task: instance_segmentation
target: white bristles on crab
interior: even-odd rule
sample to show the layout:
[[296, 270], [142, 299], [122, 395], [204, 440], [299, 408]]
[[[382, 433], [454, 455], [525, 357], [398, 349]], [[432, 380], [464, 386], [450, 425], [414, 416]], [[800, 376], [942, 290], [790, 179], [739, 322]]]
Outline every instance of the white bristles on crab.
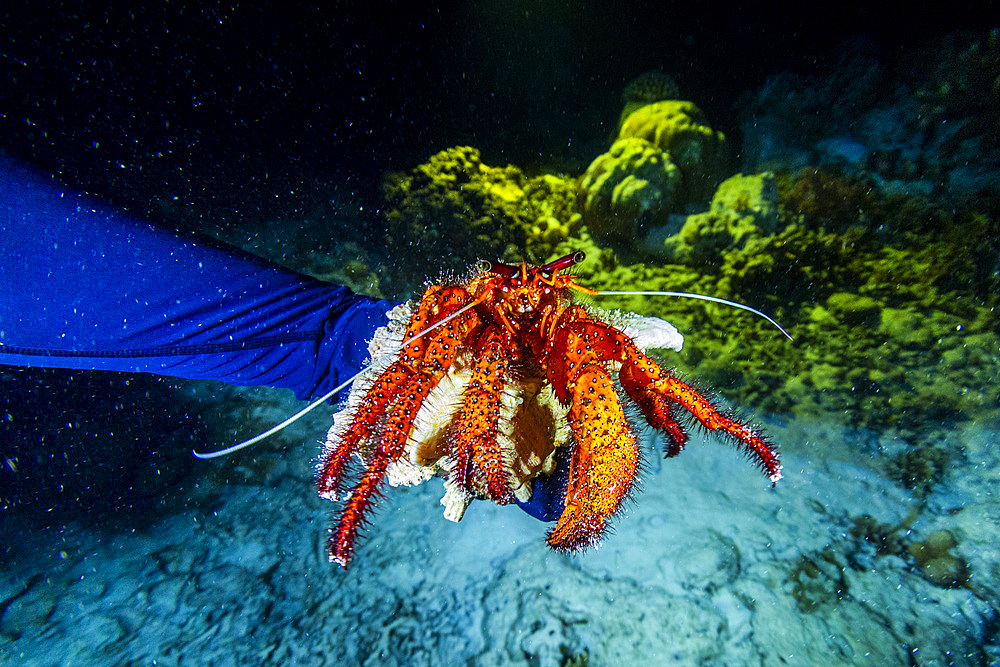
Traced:
[[457, 523], [462, 519], [466, 510], [475, 498], [467, 492], [449, 478], [444, 480], [445, 495], [441, 498], [440, 503], [445, 508], [443, 514], [444, 518], [450, 521]]
[[451, 368], [432, 389], [424, 400], [414, 419], [407, 441], [408, 460], [415, 465], [426, 465], [429, 459], [439, 459], [441, 454], [434, 455], [440, 440], [455, 414], [461, 407], [465, 391], [472, 377], [472, 371], [469, 355], [460, 353], [456, 357]]
[[[437, 475], [445, 476], [445, 493], [441, 501], [446, 519], [458, 522], [474, 497], [446, 479], [454, 467], [454, 462], [440, 442], [445, 430], [460, 407], [465, 389], [471, 377], [468, 355], [459, 355], [454, 365], [424, 400], [415, 418], [406, 443], [406, 455], [390, 463], [386, 472], [386, 482], [391, 486], [414, 486], [425, 482]], [[357, 409], [371, 384], [397, 359], [408, 323], [414, 311], [412, 302], [397, 306], [388, 313], [389, 323], [376, 331], [368, 347], [372, 362], [363, 374], [355, 380], [341, 410], [332, 415], [334, 423], [328, 432], [323, 451], [337, 448], [344, 432], [350, 427]], [[372, 443], [362, 443], [355, 455], [362, 459]], [[330, 493], [324, 495], [328, 500], [338, 500]]]
[[[513, 471], [514, 467], [518, 462], [517, 450], [515, 440], [515, 419], [528, 397], [528, 389], [522, 383], [512, 384], [508, 377], [500, 396], [500, 411], [497, 427], [497, 441], [500, 446], [504, 459], [504, 468], [509, 471]], [[530, 500], [531, 492], [530, 483], [527, 488], [516, 479], [507, 479], [513, 486], [512, 490], [516, 497], [523, 501]], [[532, 387], [532, 394], [537, 391], [537, 387]]]

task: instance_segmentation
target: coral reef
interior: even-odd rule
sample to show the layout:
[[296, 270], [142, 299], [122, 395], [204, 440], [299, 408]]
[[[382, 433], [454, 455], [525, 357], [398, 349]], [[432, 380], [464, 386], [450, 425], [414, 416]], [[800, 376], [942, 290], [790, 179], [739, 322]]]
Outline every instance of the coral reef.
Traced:
[[849, 585], [844, 576], [846, 565], [839, 554], [831, 546], [811, 556], [803, 553], [789, 575], [789, 582], [793, 584], [792, 595], [800, 611], [804, 613], [814, 613], [824, 606], [834, 605], [848, 596]]
[[727, 176], [728, 156], [723, 133], [710, 129], [703, 113], [692, 101], [666, 100], [643, 106], [634, 111], [623, 121], [619, 134], [619, 139], [634, 137], [642, 138], [654, 144], [667, 153], [683, 174], [683, 186], [681, 190], [681, 202], [707, 202], [716, 187]]
[[[842, 533], [842, 538], [831, 543], [821, 550], [801, 554], [789, 573], [788, 582], [792, 587], [791, 594], [802, 613], [816, 613], [824, 608], [841, 604], [851, 597], [852, 585], [859, 584], [859, 573], [893, 566], [885, 560], [908, 561], [920, 576], [940, 588], [965, 588], [972, 590], [969, 582], [971, 574], [969, 564], [954, 551], [960, 542], [951, 530], [941, 528], [931, 531], [923, 541], [915, 539], [912, 527], [921, 512], [914, 508], [905, 518], [894, 524], [885, 523], [868, 514], [850, 518], [850, 527]], [[843, 522], [843, 517], [830, 516], [831, 520], [838, 523]]]
[[923, 541], [914, 539], [915, 534], [911, 527], [920, 515], [919, 508], [914, 508], [902, 521], [894, 525], [884, 524], [867, 514], [853, 519], [850, 535], [875, 547], [875, 557], [894, 556], [906, 557], [928, 581], [942, 588], [970, 588], [970, 568], [966, 560], [952, 551], [960, 544], [954, 532], [945, 528], [939, 528], [929, 533]]
[[922, 442], [913, 447], [900, 452], [889, 460], [886, 467], [888, 476], [905, 488], [911, 489], [918, 498], [923, 499], [929, 495], [935, 484], [943, 480], [946, 470], [952, 458], [951, 452], [941, 447]]
[[608, 151], [594, 160], [580, 180], [581, 202], [585, 222], [591, 234], [612, 247], [627, 247], [644, 235], [650, 227], [667, 224], [670, 214], [678, 209], [678, 198], [682, 177], [680, 170], [671, 160], [668, 154], [644, 139], [632, 137], [617, 140]]
[[989, 149], [1000, 148], [1000, 125], [996, 121], [1000, 113], [1000, 28], [993, 28], [985, 36], [949, 35], [936, 51], [928, 78], [913, 94], [919, 102], [921, 126], [925, 129], [938, 128], [949, 122], [957, 126], [947, 145], [953, 150], [958, 150], [960, 142], [980, 137]]
[[721, 183], [707, 212], [687, 216], [679, 232], [667, 238], [664, 244], [665, 257], [670, 263], [694, 265], [715, 262], [722, 256], [721, 250], [746, 247], [748, 240], [774, 234], [778, 224], [778, 197], [774, 175], [770, 172], [753, 175], [737, 174]]
[[[739, 402], [779, 413], [826, 414], [832, 409], [856, 426], [897, 429], [904, 439], [957, 420], [996, 416], [1000, 395], [981, 368], [997, 363], [999, 329], [993, 310], [1000, 306], [1000, 199], [946, 200], [930, 189], [901, 187], [886, 180], [889, 169], [902, 178], [926, 178], [930, 163], [887, 135], [856, 148], [845, 129], [868, 127], [866, 137], [875, 137], [874, 116], [863, 120], [839, 107], [809, 130], [809, 141], [837, 140], [841, 166], [738, 174], [725, 180], [725, 137], [709, 128], [694, 103], [653, 98], [676, 94], [676, 85], [649, 73], [626, 90], [625, 103], [638, 105], [623, 121], [617, 141], [590, 165], [574, 193], [561, 177], [526, 178], [518, 169], [484, 167], [474, 149], [448, 150], [387, 187], [400, 246], [414, 255], [432, 247], [429, 275], [458, 247], [463, 261], [481, 257], [524, 257], [536, 262], [583, 248], [589, 260], [578, 268], [583, 283], [599, 288], [691, 291], [732, 299], [763, 309], [794, 329], [795, 345], [785, 344], [770, 326], [729, 308], [680, 301], [631, 297], [605, 298], [600, 304], [657, 315], [674, 322], [691, 337], [682, 355], [684, 367]], [[828, 78], [807, 102], [801, 78], [787, 76], [759, 93], [757, 111], [773, 108], [785, 92], [798, 90], [790, 99], [801, 122], [801, 109], [835, 96], [837, 87], [853, 86], [842, 95], [863, 110], [876, 108], [878, 86], [895, 76], [864, 48], [844, 54], [837, 77]], [[996, 38], [991, 34], [982, 44], [961, 42], [946, 50], [919, 103], [936, 103], [943, 118], [978, 117], [991, 102], [931, 95], [936, 80], [940, 89], [976, 90], [995, 62]], [[943, 463], [913, 451], [889, 456], [889, 475], [923, 497], [939, 478]], [[636, 248], [652, 227], [667, 235], [659, 256], [643, 255], [647, 263], [634, 265]], [[708, 210], [683, 213], [712, 196]], [[885, 162], [878, 171], [865, 168], [876, 158]], [[583, 219], [571, 215], [575, 197]]]
[[461, 271], [479, 259], [541, 263], [552, 254], [555, 244], [569, 237], [580, 225], [581, 215], [574, 211], [576, 196], [573, 180], [552, 174], [528, 177], [516, 166], [492, 167], [483, 163], [479, 151], [470, 147], [455, 147], [440, 152], [408, 173], [387, 174], [383, 184], [390, 248], [397, 261], [406, 268], [405, 274], [435, 275], [444, 270]]
[[668, 75], [658, 70], [651, 70], [641, 74], [628, 83], [624, 89], [622, 97], [623, 107], [617, 127], [620, 129], [624, 121], [632, 112], [645, 105], [665, 100], [679, 99], [680, 91], [676, 81]]
[[603, 243], [627, 253], [652, 228], [667, 225], [671, 214], [683, 212], [690, 205], [703, 205], [726, 175], [727, 161], [724, 135], [708, 127], [703, 114], [697, 106], [688, 101], [653, 99], [677, 91], [671, 80], [663, 80], [658, 73], [647, 73], [626, 90], [626, 106], [620, 122], [618, 135], [610, 149], [592, 162], [580, 180], [580, 203], [586, 223], [592, 235]]
[[[931, 201], [919, 195], [886, 194], [869, 182], [811, 168], [795, 175], [779, 174], [774, 178], [778, 202], [777, 215], [762, 215], [740, 235], [719, 224], [717, 233], [690, 234], [667, 241], [675, 250], [670, 264], [625, 264], [613, 253], [580, 245], [595, 241], [576, 241], [559, 249], [585, 247], [591, 256], [580, 268], [582, 282], [603, 288], [693, 291], [732, 299], [761, 308], [791, 328], [796, 343], [787, 345], [771, 326], [732, 309], [677, 300], [610, 296], [600, 304], [655, 315], [673, 322], [689, 337], [682, 355], [684, 367], [741, 403], [781, 413], [791, 410], [802, 415], [838, 413], [855, 426], [894, 427], [905, 435], [945, 426], [954, 419], [995, 417], [1000, 396], [983, 367], [996, 363], [1000, 343], [994, 309], [1000, 306], [1000, 253], [995, 240], [1000, 237], [996, 215]], [[736, 209], [751, 202], [736, 196], [716, 214], [729, 222], [740, 220]]]

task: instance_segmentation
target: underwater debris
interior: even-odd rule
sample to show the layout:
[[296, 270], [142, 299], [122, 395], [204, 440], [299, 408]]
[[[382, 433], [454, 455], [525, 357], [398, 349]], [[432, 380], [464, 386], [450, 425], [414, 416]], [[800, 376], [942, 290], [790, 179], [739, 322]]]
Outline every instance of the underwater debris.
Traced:
[[908, 545], [907, 551], [923, 576], [937, 585], [946, 588], [969, 587], [970, 571], [967, 561], [951, 551], [958, 546], [958, 540], [952, 532], [946, 529], [939, 529], [929, 534], [925, 540]]

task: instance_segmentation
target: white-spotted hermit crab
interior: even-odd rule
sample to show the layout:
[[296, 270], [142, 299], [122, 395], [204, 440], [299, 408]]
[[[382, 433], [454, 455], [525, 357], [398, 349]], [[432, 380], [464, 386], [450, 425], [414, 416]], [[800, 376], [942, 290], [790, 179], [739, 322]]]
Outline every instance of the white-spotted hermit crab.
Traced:
[[604, 321], [597, 311], [573, 302], [572, 291], [598, 294], [559, 272], [584, 260], [581, 251], [540, 267], [481, 262], [469, 280], [427, 287], [418, 303], [397, 307], [391, 322], [372, 342], [373, 363], [355, 380], [347, 408], [336, 416], [318, 467], [318, 492], [325, 498], [339, 500], [351, 462], [361, 460], [360, 476], [347, 495], [329, 542], [330, 558], [346, 568], [353, 555], [356, 540], [382, 485], [414, 484], [438, 474], [446, 477], [445, 516], [458, 521], [471, 499], [481, 498], [504, 504], [531, 496], [533, 478], [551, 473], [559, 457], [569, 457], [561, 514], [546, 540], [554, 550], [572, 552], [597, 544], [634, 486], [641, 452], [622, 405], [631, 398], [647, 422], [667, 435], [666, 456], [681, 452], [688, 437], [681, 422], [688, 417], [738, 443], [774, 484], [781, 478], [780, 460], [763, 433], [719, 410], [701, 393], [661, 368], [627, 335], [628, 317], [618, 315], [620, 329]]

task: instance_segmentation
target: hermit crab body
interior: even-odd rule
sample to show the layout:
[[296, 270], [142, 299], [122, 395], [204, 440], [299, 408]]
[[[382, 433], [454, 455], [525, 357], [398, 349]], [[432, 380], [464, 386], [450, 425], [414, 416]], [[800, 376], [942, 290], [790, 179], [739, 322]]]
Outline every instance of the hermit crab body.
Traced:
[[357, 535], [384, 483], [415, 483], [437, 473], [446, 477], [446, 516], [457, 520], [473, 497], [504, 504], [530, 497], [533, 479], [551, 473], [559, 456], [569, 456], [562, 511], [546, 542], [555, 550], [572, 552], [597, 544], [634, 486], [641, 453], [622, 404], [633, 400], [648, 423], [667, 434], [667, 456], [679, 454], [688, 436], [678, 420], [689, 415], [709, 430], [722, 432], [740, 444], [774, 484], [782, 476], [778, 457], [761, 433], [716, 409], [705, 396], [659, 367], [628, 335], [572, 301], [572, 291], [594, 293], [574, 282], [575, 276], [558, 273], [584, 259], [580, 252], [540, 267], [483, 263], [468, 281], [429, 286], [396, 333], [400, 344], [389, 357], [378, 360], [357, 380], [347, 409], [336, 418], [318, 466], [318, 493], [337, 500], [353, 460], [360, 457], [362, 470], [346, 498], [330, 540], [330, 558], [345, 567], [352, 558]]

